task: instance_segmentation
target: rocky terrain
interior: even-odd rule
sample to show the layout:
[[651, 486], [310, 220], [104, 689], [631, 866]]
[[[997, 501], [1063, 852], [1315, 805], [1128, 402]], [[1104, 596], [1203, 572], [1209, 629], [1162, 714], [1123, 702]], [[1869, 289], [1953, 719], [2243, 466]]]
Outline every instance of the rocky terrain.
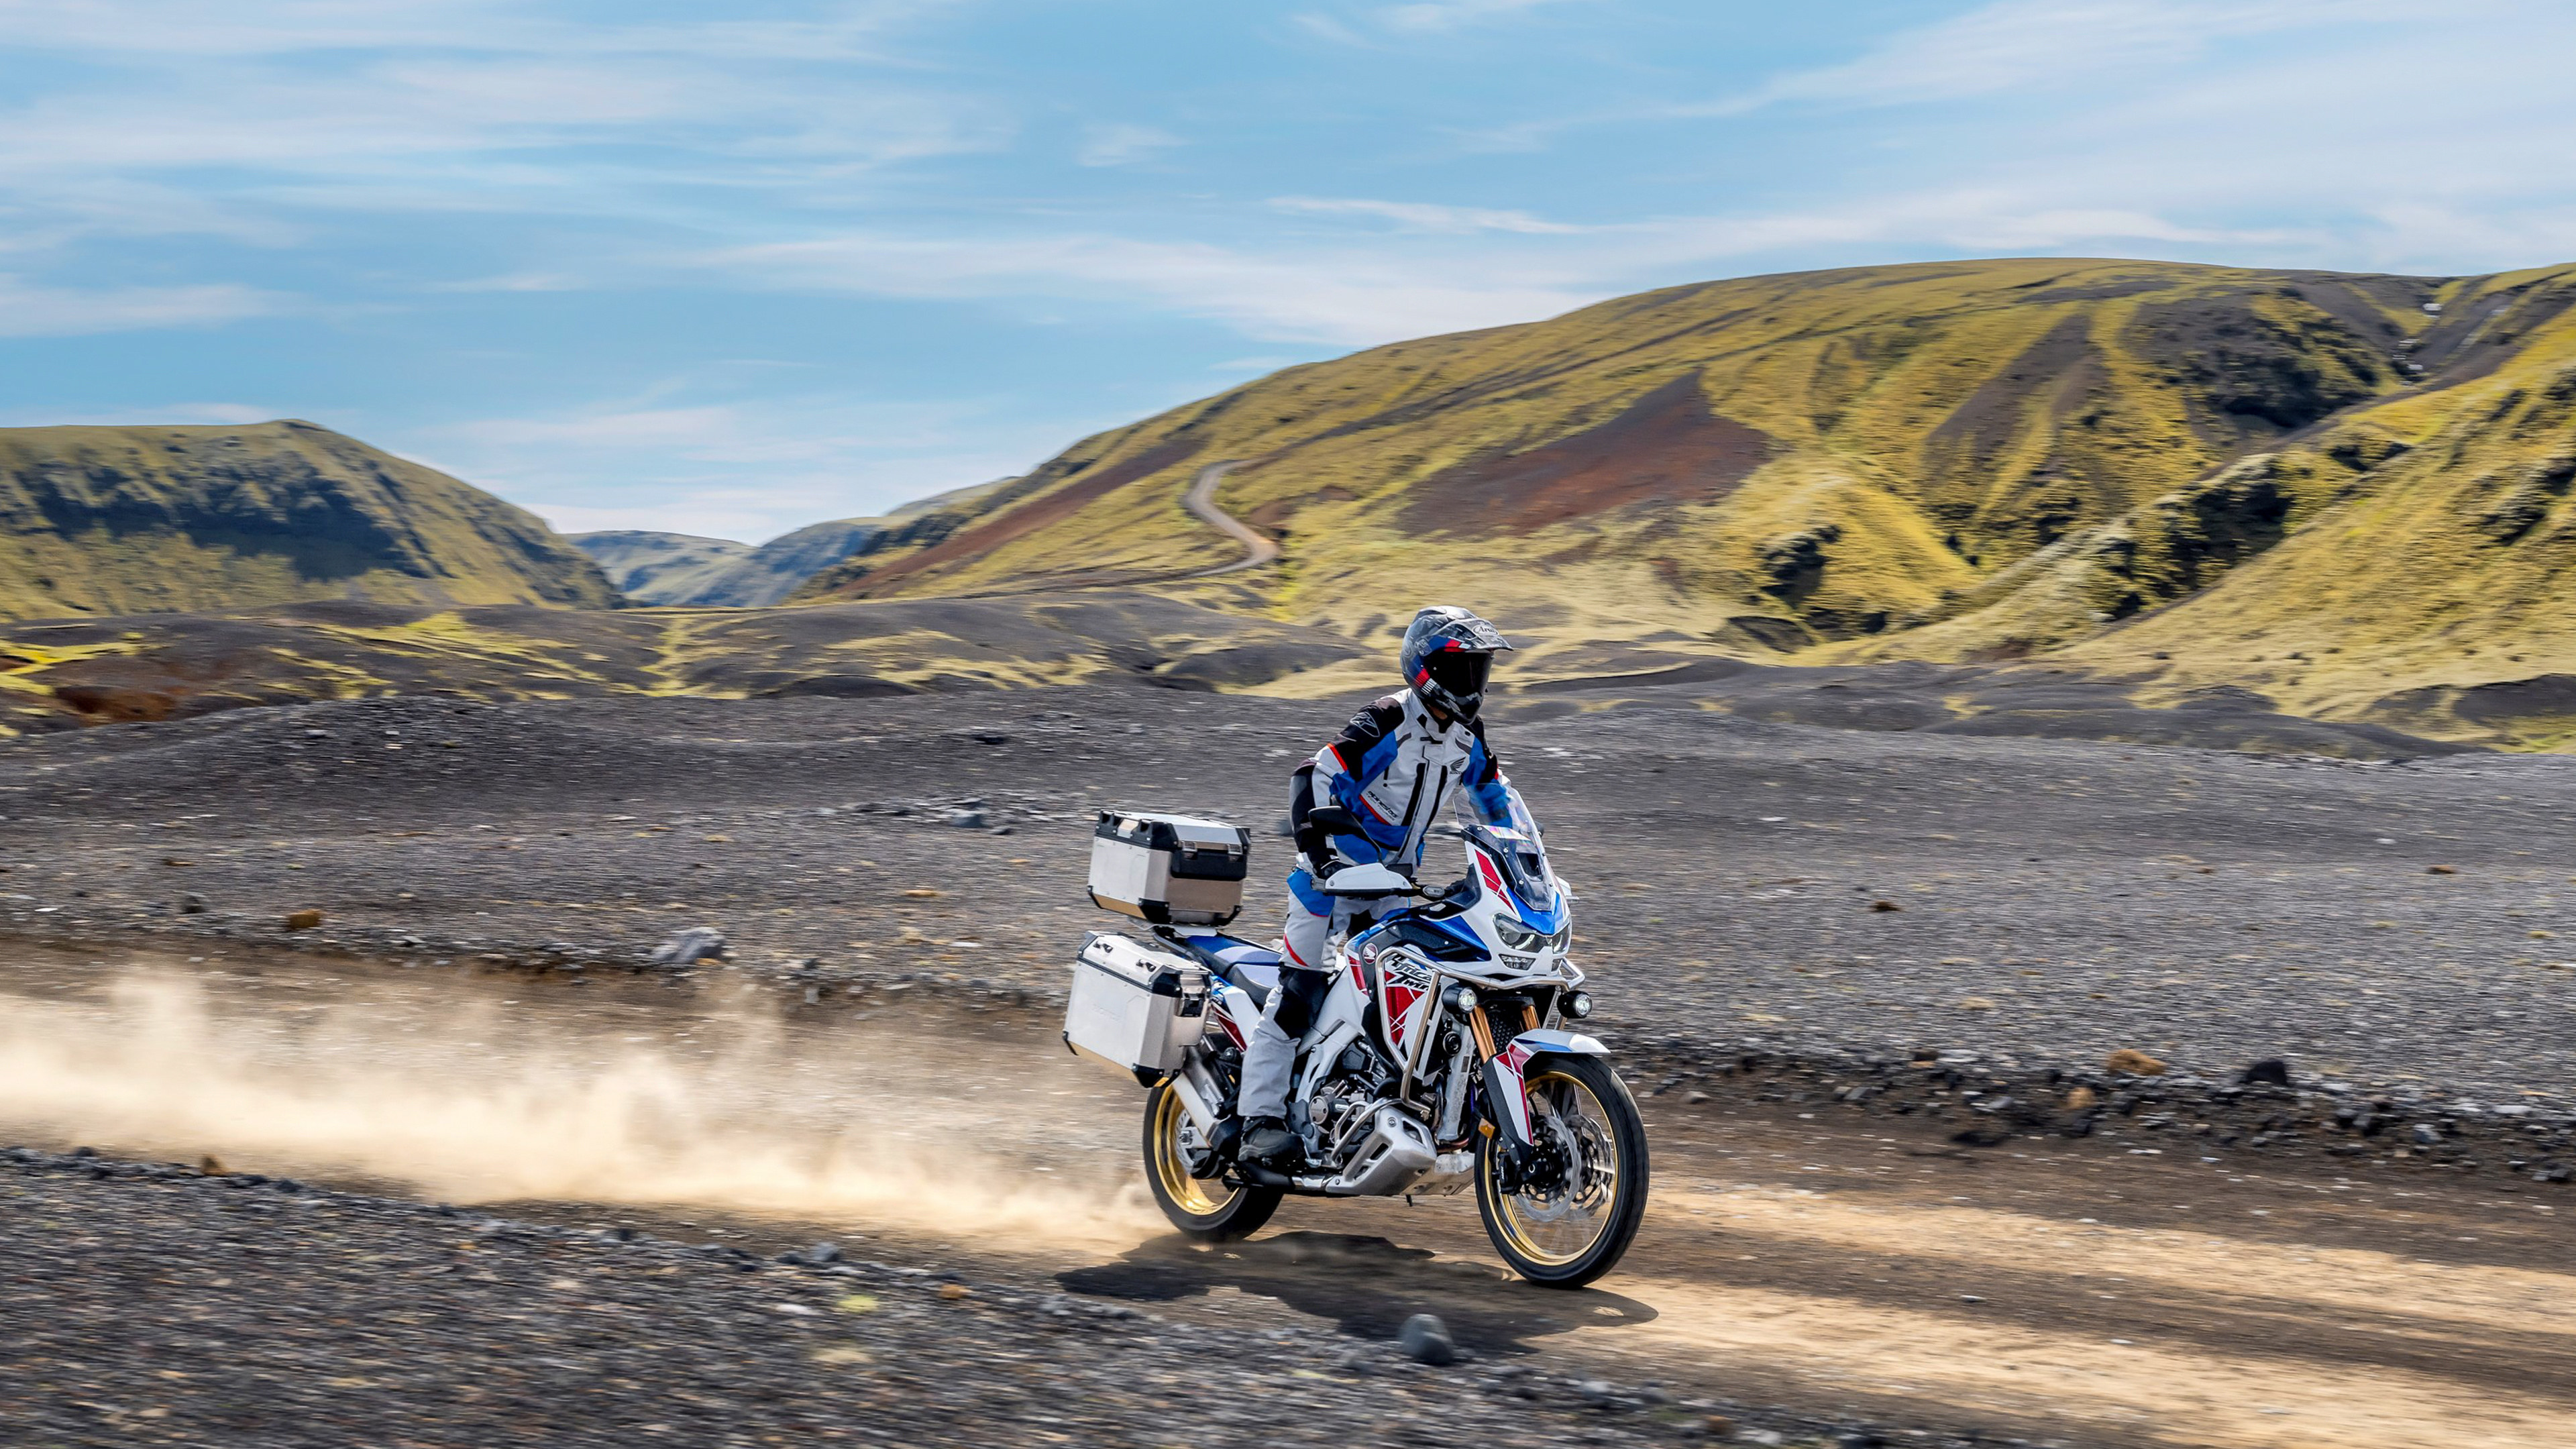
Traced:
[[975, 692], [1111, 678], [1194, 692], [1265, 685], [1349, 660], [1355, 651], [1326, 638], [1140, 592], [1095, 591], [1015, 600], [928, 600], [767, 610], [573, 610], [510, 606], [456, 609], [339, 602], [304, 603], [231, 614], [0, 624], [0, 733], [60, 731], [101, 723], [179, 719], [248, 706], [406, 694], [489, 701], [634, 696], [880, 698], [927, 692]]
[[[1793, 725], [1647, 702], [1496, 727], [1496, 740], [1582, 895], [1577, 927], [1619, 1028], [1719, 1056], [1746, 1045], [1902, 1053], [1968, 1047], [2033, 1067], [2089, 1068], [2125, 1046], [2210, 1077], [2284, 1055], [2305, 1072], [2510, 1101], [2525, 1090], [2576, 1098], [2576, 1054], [2552, 1027], [2576, 985], [2558, 938], [2571, 881], [2547, 845], [2576, 817], [2576, 772], [2556, 758], [2473, 755], [2374, 763]], [[1115, 802], [1206, 810], [1268, 826], [1287, 767], [1339, 724], [1348, 704], [1093, 687], [869, 700], [596, 700], [573, 706], [389, 698], [22, 739], [0, 754], [0, 893], [11, 929], [283, 942], [318, 935], [371, 951], [629, 967], [682, 925], [720, 928], [745, 966], [840, 981], [979, 983], [1041, 1000], [1060, 988], [1065, 954], [1100, 920], [1081, 895], [1092, 810]], [[1279, 907], [1285, 847], [1266, 834], [1245, 926], [1265, 932]], [[286, 932], [288, 913], [320, 911], [318, 931]]]
[[[1092, 809], [1113, 802], [1213, 811], [1262, 826], [1247, 932], [1264, 936], [1279, 905], [1278, 781], [1347, 705], [1104, 685], [868, 699], [352, 700], [53, 734], [0, 747], [0, 914], [16, 1021], [104, 996], [130, 957], [209, 974], [239, 1030], [120, 1067], [147, 1017], [84, 1049], [74, 1016], [6, 1048], [69, 1046], [111, 1102], [145, 1066], [220, 1080], [234, 1050], [340, 1134], [282, 1136], [289, 1112], [104, 1115], [20, 1085], [22, 1156], [0, 1163], [3, 1382], [36, 1384], [52, 1442], [317, 1443], [380, 1422], [414, 1443], [486, 1443], [501, 1424], [553, 1441], [785, 1435], [993, 1443], [994, 1424], [1074, 1442], [1167, 1443], [1177, 1383], [1223, 1386], [1224, 1408], [1193, 1408], [1193, 1442], [1437, 1442], [1442, 1412], [1505, 1416], [1534, 1442], [2195, 1444], [2548, 1443], [2576, 1380], [2558, 1221], [2576, 1150], [2576, 1057], [2560, 1030], [2576, 980], [2558, 948], [2571, 879], [2547, 847], [2576, 815], [2576, 769], [2557, 757], [2415, 754], [2378, 763], [1777, 721], [1655, 694], [1719, 680], [1522, 697], [1494, 734], [1578, 892], [1578, 950], [1657, 1141], [1656, 1211], [1630, 1265], [1564, 1315], [1497, 1278], [1465, 1209], [1339, 1204], [1292, 1211], [1273, 1235], [1224, 1257], [978, 1230], [934, 1199], [743, 1196], [731, 1171], [582, 1186], [464, 1150], [515, 1114], [578, 1112], [513, 1148], [539, 1167], [635, 1120], [573, 1075], [522, 1075], [530, 1052], [567, 1071], [612, 1052], [662, 1051], [695, 1100], [722, 1083], [771, 1094], [711, 1143], [800, 1162], [799, 1124], [846, 1117], [838, 1083], [909, 1084], [903, 1113], [978, 1162], [1078, 1187], [1131, 1173], [1132, 1096], [1052, 1043], [1068, 956], [1085, 931], [1115, 924], [1081, 899]], [[446, 1147], [348, 1115], [363, 1088], [421, 1073], [418, 1116], [463, 1123]], [[745, 992], [781, 1013], [789, 1059], [717, 1051], [704, 1024]], [[418, 1200], [460, 1174], [561, 1199], [442, 1213]], [[1409, 1360], [1397, 1328], [1427, 1309], [1476, 1357], [1445, 1369]], [[247, 1154], [251, 1173], [125, 1164], [118, 1151]], [[773, 1259], [856, 1222], [871, 1241], [836, 1263]], [[722, 956], [674, 961], [663, 947], [691, 928], [722, 936]], [[354, 1195], [254, 1180], [283, 1172], [344, 1183]]]
[[1607, 1414], [1584, 1380], [1499, 1362], [1439, 1369], [1314, 1328], [1249, 1333], [1151, 1315], [1125, 1303], [842, 1257], [832, 1245], [765, 1260], [734, 1246], [547, 1225], [276, 1180], [21, 1150], [0, 1158], [0, 1384], [12, 1386], [11, 1437], [43, 1444], [436, 1445], [473, 1449], [507, 1440], [563, 1445], [832, 1443], [1169, 1445], [1175, 1420], [1206, 1445], [1447, 1443], [1460, 1423], [1508, 1419], [1518, 1443], [1655, 1443], [1708, 1425], [1712, 1406]]
[[604, 609], [618, 598], [594, 564], [530, 514], [448, 476], [309, 423], [292, 420], [241, 426], [0, 428], [0, 619], [235, 610], [299, 600], [348, 599], [395, 605], [539, 604]]

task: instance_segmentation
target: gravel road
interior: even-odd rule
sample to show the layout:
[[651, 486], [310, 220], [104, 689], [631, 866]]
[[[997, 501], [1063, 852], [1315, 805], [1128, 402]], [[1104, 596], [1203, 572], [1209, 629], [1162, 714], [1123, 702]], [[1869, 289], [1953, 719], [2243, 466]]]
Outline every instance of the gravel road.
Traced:
[[1706, 1423], [1705, 1410], [1604, 1414], [1569, 1380], [1498, 1361], [1434, 1369], [1324, 1330], [1276, 1327], [1256, 1334], [1170, 1320], [1124, 1303], [870, 1262], [778, 1263], [731, 1246], [582, 1231], [282, 1181], [19, 1150], [0, 1160], [0, 1385], [9, 1398], [0, 1438], [23, 1445], [450, 1446], [1080, 1443], [1112, 1446], [1451, 1443], [1460, 1424], [1511, 1423], [1514, 1441], [1546, 1445], [1660, 1442]]

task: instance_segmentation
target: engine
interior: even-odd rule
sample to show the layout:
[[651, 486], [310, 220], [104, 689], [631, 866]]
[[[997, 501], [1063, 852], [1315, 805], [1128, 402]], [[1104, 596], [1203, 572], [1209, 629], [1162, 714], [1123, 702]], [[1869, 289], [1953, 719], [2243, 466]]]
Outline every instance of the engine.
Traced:
[[1363, 1132], [1376, 1107], [1393, 1095], [1398, 1078], [1394, 1066], [1368, 1044], [1355, 1041], [1344, 1047], [1334, 1069], [1308, 1102], [1308, 1117], [1329, 1159], [1338, 1159], [1349, 1144]]

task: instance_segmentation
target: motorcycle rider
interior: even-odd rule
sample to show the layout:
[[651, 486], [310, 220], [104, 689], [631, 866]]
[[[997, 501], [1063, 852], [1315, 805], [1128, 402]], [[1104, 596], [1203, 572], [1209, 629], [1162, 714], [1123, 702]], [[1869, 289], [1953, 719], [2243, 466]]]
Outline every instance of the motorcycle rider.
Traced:
[[[1280, 976], [1244, 1055], [1237, 1114], [1245, 1126], [1240, 1156], [1287, 1171], [1302, 1162], [1303, 1143], [1286, 1122], [1286, 1100], [1298, 1044], [1331, 986], [1333, 940], [1363, 926], [1389, 904], [1327, 895], [1317, 883], [1347, 864], [1382, 863], [1408, 877], [1418, 868], [1428, 834], [1458, 789], [1486, 824], [1537, 833], [1524, 803], [1503, 774], [1478, 717], [1495, 653], [1512, 648], [1492, 625], [1462, 607], [1436, 606], [1421, 610], [1403, 636], [1399, 665], [1409, 688], [1378, 700], [1357, 714], [1336, 738], [1296, 771], [1291, 813], [1301, 863], [1291, 872]], [[1310, 818], [1318, 807], [1335, 807], [1357, 818], [1358, 833], [1332, 834]]]

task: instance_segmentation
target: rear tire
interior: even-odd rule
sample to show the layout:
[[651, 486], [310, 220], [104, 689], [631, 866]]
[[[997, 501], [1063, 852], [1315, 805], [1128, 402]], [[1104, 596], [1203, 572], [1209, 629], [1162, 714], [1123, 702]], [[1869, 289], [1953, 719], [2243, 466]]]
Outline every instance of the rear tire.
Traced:
[[1477, 1152], [1477, 1201], [1490, 1241], [1515, 1272], [1536, 1285], [1570, 1289], [1584, 1286], [1610, 1271], [1627, 1251], [1641, 1223], [1647, 1196], [1649, 1169], [1647, 1140], [1637, 1105], [1614, 1069], [1599, 1056], [1548, 1057], [1535, 1065], [1526, 1080], [1532, 1096], [1532, 1130], [1552, 1133], [1547, 1117], [1558, 1116], [1583, 1153], [1578, 1186], [1550, 1194], [1503, 1192], [1499, 1186], [1501, 1135], [1482, 1137]]
[[1239, 1185], [1231, 1187], [1219, 1180], [1193, 1178], [1189, 1172], [1181, 1134], [1197, 1130], [1168, 1078], [1151, 1089], [1144, 1114], [1143, 1145], [1147, 1181], [1162, 1212], [1182, 1233], [1204, 1241], [1228, 1241], [1248, 1236], [1266, 1224], [1284, 1196], [1280, 1189]]

